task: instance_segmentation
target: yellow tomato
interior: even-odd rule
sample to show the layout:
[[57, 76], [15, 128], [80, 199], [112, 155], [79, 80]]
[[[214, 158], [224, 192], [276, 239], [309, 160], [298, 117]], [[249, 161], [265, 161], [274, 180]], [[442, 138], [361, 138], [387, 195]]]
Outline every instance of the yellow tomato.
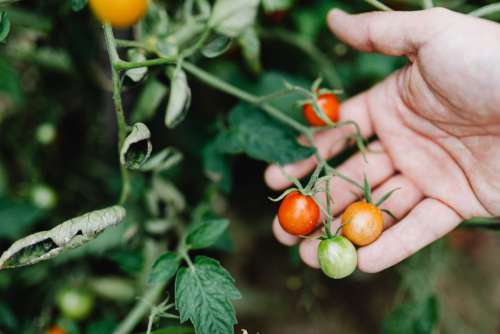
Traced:
[[105, 22], [111, 24], [113, 27], [122, 28], [130, 27], [139, 21], [146, 13], [148, 6], [148, 0], [90, 0], [89, 3], [92, 10], [96, 16], [101, 22]]

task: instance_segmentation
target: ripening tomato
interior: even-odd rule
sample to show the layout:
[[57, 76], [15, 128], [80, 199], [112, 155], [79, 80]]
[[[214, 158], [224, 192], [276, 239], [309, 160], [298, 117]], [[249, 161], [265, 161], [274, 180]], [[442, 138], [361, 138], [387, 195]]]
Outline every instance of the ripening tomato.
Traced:
[[376, 206], [370, 203], [360, 201], [352, 204], [345, 210], [341, 217], [342, 229], [342, 234], [356, 245], [359, 246], [364, 246], [369, 244], [376, 240], [379, 237], [383, 230], [384, 220], [380, 209]]
[[335, 279], [340, 279], [349, 276], [356, 269], [357, 263], [357, 253], [355, 248], [349, 240], [341, 236], [335, 236], [321, 241], [318, 247], [318, 261], [323, 272], [328, 276]]
[[58, 326], [52, 326], [47, 330], [47, 334], [69, 334], [64, 329]]
[[285, 231], [293, 235], [307, 235], [313, 231], [319, 222], [320, 212], [319, 206], [312, 197], [302, 194], [297, 191], [294, 191], [287, 195], [281, 203], [278, 214], [279, 223]]
[[66, 317], [73, 320], [81, 320], [85, 319], [89, 316], [92, 311], [94, 304], [94, 296], [89, 292], [85, 290], [74, 288], [65, 288], [57, 293], [56, 300], [57, 304], [62, 314]]
[[117, 28], [126, 28], [131, 26], [138, 22], [146, 13], [148, 6], [148, 0], [90, 0], [89, 3], [92, 10], [98, 19], [102, 22], [108, 23]]
[[[340, 103], [336, 96], [332, 93], [326, 93], [320, 95], [317, 102], [319, 106], [325, 115], [333, 122], [337, 122], [339, 119], [339, 115]], [[327, 124], [324, 121], [316, 115], [313, 105], [310, 103], [306, 103], [303, 107], [303, 112], [304, 116], [308, 123], [312, 126], [323, 126]]]

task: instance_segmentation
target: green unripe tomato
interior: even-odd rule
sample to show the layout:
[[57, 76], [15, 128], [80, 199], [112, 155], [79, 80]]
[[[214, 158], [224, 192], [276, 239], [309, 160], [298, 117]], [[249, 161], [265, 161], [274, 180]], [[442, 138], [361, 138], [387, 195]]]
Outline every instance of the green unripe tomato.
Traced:
[[341, 236], [335, 236], [321, 241], [318, 247], [318, 258], [322, 271], [328, 276], [335, 279], [340, 279], [348, 276], [356, 270], [357, 262], [357, 253], [355, 248], [349, 240]]
[[64, 316], [70, 319], [75, 320], [83, 320], [87, 318], [92, 311], [94, 304], [94, 296], [90, 293], [84, 290], [73, 288], [65, 288], [58, 293], [56, 297], [56, 301], [60, 311]]
[[56, 136], [56, 129], [53, 124], [49, 123], [43, 123], [37, 127], [35, 134], [36, 134], [36, 138], [38, 142], [44, 145], [47, 145], [53, 142]]
[[51, 209], [55, 207], [57, 203], [57, 196], [53, 189], [45, 185], [41, 184], [37, 184], [32, 187], [30, 195], [31, 196], [31, 200], [36, 207], [43, 209]]

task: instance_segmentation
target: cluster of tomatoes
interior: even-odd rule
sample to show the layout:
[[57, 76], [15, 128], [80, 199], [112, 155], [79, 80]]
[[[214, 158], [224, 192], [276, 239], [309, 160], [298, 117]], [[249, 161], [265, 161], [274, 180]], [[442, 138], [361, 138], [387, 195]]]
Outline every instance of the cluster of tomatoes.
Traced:
[[[318, 247], [318, 259], [322, 270], [327, 276], [337, 279], [346, 277], [354, 271], [357, 265], [357, 255], [355, 246], [361, 247], [370, 244], [380, 236], [383, 230], [384, 220], [381, 210], [375, 205], [367, 201], [359, 201], [348, 206], [341, 216], [341, 225], [340, 230], [343, 236], [337, 235], [329, 237], [329, 232], [320, 237], [321, 241]], [[321, 219], [320, 207], [312, 196], [298, 191], [293, 191], [284, 198], [279, 207], [278, 217], [281, 227], [290, 234], [297, 236], [307, 236], [317, 228]], [[339, 118], [339, 108], [340, 104], [335, 95], [331, 93], [326, 93], [319, 96], [317, 102], [323, 113], [333, 122], [337, 122]], [[325, 122], [317, 116], [311, 103], [306, 103], [303, 107], [304, 117], [311, 126], [324, 126]]]

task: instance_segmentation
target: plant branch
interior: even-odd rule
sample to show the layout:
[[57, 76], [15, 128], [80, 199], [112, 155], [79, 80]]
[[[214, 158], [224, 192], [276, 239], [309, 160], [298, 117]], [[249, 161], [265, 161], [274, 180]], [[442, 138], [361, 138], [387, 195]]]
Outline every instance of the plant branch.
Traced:
[[477, 17], [482, 17], [490, 15], [495, 13], [500, 12], [500, 3], [495, 3], [493, 4], [487, 5], [479, 8], [469, 13], [469, 15]]
[[423, 0], [422, 3], [423, 8], [425, 9], [429, 9], [434, 7], [433, 0]]
[[[118, 71], [115, 65], [120, 59], [116, 49], [116, 46], [111, 26], [108, 24], [104, 24], [105, 39], [111, 67], [112, 80], [113, 86], [113, 99], [118, 131], [118, 156], [120, 156], [120, 150], [126, 137], [127, 127], [121, 97], [121, 84]], [[120, 169], [122, 181], [122, 188], [119, 203], [122, 204], [126, 201], [130, 188], [129, 174], [125, 166], [120, 163]]]
[[363, 0], [367, 3], [380, 10], [385, 11], [392, 11], [392, 9], [381, 2], [377, 0]]

